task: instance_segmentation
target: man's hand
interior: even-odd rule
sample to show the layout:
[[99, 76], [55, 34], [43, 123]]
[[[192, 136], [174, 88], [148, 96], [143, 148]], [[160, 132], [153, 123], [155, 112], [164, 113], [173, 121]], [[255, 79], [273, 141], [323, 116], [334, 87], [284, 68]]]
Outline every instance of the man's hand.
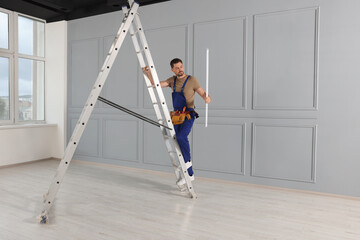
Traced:
[[148, 66], [146, 66], [142, 68], [143, 73], [148, 77], [152, 85], [154, 85], [154, 83], [151, 72]]
[[146, 66], [142, 68], [144, 75], [145, 73], [148, 77], [151, 76], [151, 72], [148, 66]]
[[[151, 71], [147, 65], [146, 67], [142, 68], [143, 73], [146, 74], [146, 75], [149, 79], [152, 85], [154, 85], [154, 81], [152, 76]], [[169, 86], [168, 82], [164, 81], [160, 81], [160, 85], [162, 88], [167, 87]]]
[[205, 99], [205, 103], [207, 103], [207, 104], [211, 102], [211, 97], [209, 96], [207, 97], [205, 97], [204, 101]]
[[204, 89], [200, 87], [201, 88], [199, 88], [195, 91], [204, 99], [205, 103], [209, 103], [211, 102], [211, 98], [210, 96], [206, 97], [206, 93]]

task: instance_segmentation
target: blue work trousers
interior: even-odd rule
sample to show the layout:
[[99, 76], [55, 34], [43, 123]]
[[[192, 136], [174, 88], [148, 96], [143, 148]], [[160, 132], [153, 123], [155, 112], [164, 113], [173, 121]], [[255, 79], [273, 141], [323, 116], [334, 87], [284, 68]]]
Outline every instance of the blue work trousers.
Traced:
[[[189, 133], [190, 134], [194, 121], [195, 117], [191, 113], [192, 117], [188, 121], [187, 117], [183, 123], [184, 124], [174, 125], [174, 128], [176, 133], [177, 141], [179, 145], [183, 155], [185, 163], [191, 160], [190, 146], [188, 138]], [[191, 166], [188, 170], [189, 175], [192, 176], [193, 174], [193, 170]]]

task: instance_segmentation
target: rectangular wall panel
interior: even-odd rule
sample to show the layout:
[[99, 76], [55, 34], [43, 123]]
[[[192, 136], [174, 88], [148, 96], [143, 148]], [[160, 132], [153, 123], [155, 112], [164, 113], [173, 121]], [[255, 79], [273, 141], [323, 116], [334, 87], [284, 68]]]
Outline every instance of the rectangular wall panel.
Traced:
[[253, 99], [254, 109], [270, 109], [309, 110], [317, 108], [317, 86], [318, 32], [318, 9], [311, 8], [256, 15], [254, 17], [254, 94]]
[[[99, 130], [99, 120], [97, 119], [89, 119], [89, 120], [83, 133], [75, 152], [75, 155], [80, 155], [92, 157], [98, 157], [100, 156], [99, 151], [99, 143], [100, 139]], [[70, 123], [71, 121], [71, 131], [69, 135], [68, 135], [70, 139], [77, 123], [78, 122], [78, 118], [71, 118]]]
[[265, 125], [253, 124], [252, 139], [253, 143], [252, 150], [252, 176], [289, 180], [294, 181], [315, 182], [315, 168], [316, 146], [316, 126], [288, 125]]
[[131, 121], [125, 120], [117, 120], [105, 119], [103, 126], [103, 142], [102, 146], [103, 150], [103, 157], [113, 159], [138, 162], [138, 147], [139, 143], [138, 136], [138, 121], [136, 120]]
[[194, 24], [194, 74], [198, 79], [203, 88], [206, 89], [206, 49], [209, 48], [209, 94], [216, 100], [211, 104], [211, 108], [216, 109], [244, 109], [246, 106], [246, 18], [241, 18], [227, 19], [219, 21], [204, 22]]
[[[101, 96], [105, 97], [105, 98], [122, 106], [129, 107], [138, 107], [138, 96], [139, 92], [138, 79], [138, 74], [139, 66], [133, 44], [130, 37], [126, 37], [120, 49], [116, 59], [112, 67], [105, 84]], [[104, 55], [102, 62], [104, 61], [109, 51], [110, 47], [114, 40], [113, 36], [109, 37], [105, 37], [103, 51]]]
[[144, 123], [144, 135], [143, 144], [144, 148], [143, 153], [144, 163], [147, 164], [151, 164], [165, 166], [172, 166], [171, 163], [169, 155], [164, 141], [163, 136], [159, 128], [155, 126], [148, 123]]
[[195, 124], [194, 129], [193, 142], [193, 163], [194, 169], [224, 173], [239, 174], [244, 174], [245, 147], [246, 137], [245, 130], [245, 123], [240, 125], [228, 124], [212, 124], [207, 129], [201, 124]]
[[71, 67], [71, 77], [69, 87], [70, 87], [71, 97], [69, 104], [73, 107], [83, 107], [97, 78], [99, 69], [99, 39], [88, 39], [84, 40], [75, 41], [70, 43], [71, 53], [70, 51]]
[[[145, 31], [146, 36], [151, 53], [160, 82], [170, 77], [175, 74], [171, 71], [170, 61], [175, 58], [179, 58], [183, 61], [185, 72], [189, 74], [187, 67], [188, 66], [187, 59], [187, 46], [188, 38], [187, 31], [187, 26], [181, 25], [183, 26], [176, 26], [172, 27], [149, 30]], [[172, 110], [172, 101], [171, 94], [172, 90], [169, 88], [164, 88], [163, 90], [168, 107]], [[146, 88], [144, 88], [144, 108], [152, 109], [151, 101], [148, 92]], [[140, 77], [142, 82], [144, 82], [142, 74]]]

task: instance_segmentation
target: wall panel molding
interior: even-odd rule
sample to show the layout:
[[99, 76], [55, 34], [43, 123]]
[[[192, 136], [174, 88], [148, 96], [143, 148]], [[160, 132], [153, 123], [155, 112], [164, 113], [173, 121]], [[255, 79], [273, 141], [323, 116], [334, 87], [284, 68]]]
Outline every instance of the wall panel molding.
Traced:
[[[149, 47], [160, 82], [174, 75], [171, 71], [170, 62], [175, 57], [182, 59], [184, 64], [185, 69], [185, 73], [188, 73], [188, 47], [188, 25], [178, 25], [174, 26], [171, 26], [153, 29], [149, 29], [145, 31], [146, 36]], [[143, 75], [139, 73], [139, 81], [143, 83], [144, 88], [143, 89], [143, 105], [145, 109], [153, 109], [149, 95], [148, 90], [145, 86]], [[164, 95], [169, 109], [172, 109], [171, 92], [170, 88], [163, 88]]]
[[253, 75], [253, 109], [268, 110], [318, 110], [318, 66], [319, 24], [319, 7], [314, 7], [253, 15], [254, 27], [253, 50], [254, 54]]
[[[99, 146], [100, 136], [100, 124], [101, 120], [97, 118], [93, 117], [86, 123], [86, 127], [79, 141], [78, 147], [77, 147], [74, 155], [78, 155], [92, 157], [100, 157], [100, 150]], [[79, 118], [75, 118], [75, 116], [70, 116], [69, 119], [71, 132], [68, 135], [70, 140], [72, 136], [74, 130], [78, 122]]]
[[83, 107], [97, 78], [100, 67], [99, 63], [100, 58], [99, 51], [100, 42], [101, 38], [93, 38], [91, 39], [86, 39], [73, 41], [69, 43], [70, 49], [70, 68], [69, 66], [70, 73], [69, 86], [68, 84], [69, 94], [69, 107], [74, 108]]
[[317, 125], [287, 124], [260, 124], [252, 123], [252, 144], [251, 167], [251, 176], [301, 182], [315, 183], [316, 179], [316, 160], [317, 138]]
[[[205, 89], [206, 55], [206, 48], [209, 48], [209, 94], [218, 101], [212, 103], [213, 110], [245, 110], [247, 106], [247, 17], [238, 17], [234, 18], [216, 20], [194, 23], [194, 70], [194, 74], [198, 79], [203, 88]], [[223, 98], [224, 94], [228, 98]], [[224, 81], [229, 83], [223, 84]]]
[[[110, 100], [122, 106], [134, 108], [134, 107], [139, 108], [138, 94], [140, 93], [139, 88], [138, 74], [139, 68], [138, 60], [136, 56], [135, 50], [132, 42], [130, 36], [126, 36], [119, 50], [110, 72], [107, 78], [103, 89], [101, 95]], [[101, 61], [103, 64], [109, 51], [110, 47], [114, 43], [115, 36], [107, 36], [103, 38], [102, 55]], [[103, 104], [104, 108], [111, 108], [109, 105]]]
[[245, 175], [245, 169], [246, 139], [246, 122], [236, 124], [230, 124], [212, 123], [209, 127], [205, 129], [202, 123], [195, 123], [193, 130], [193, 141], [192, 152], [193, 166], [195, 170], [199, 170], [238, 175]]
[[139, 134], [138, 130], [139, 128], [137, 120], [112, 119], [106, 118], [103, 121], [103, 125], [102, 146], [103, 152], [102, 154], [104, 158], [124, 161], [139, 162]]
[[[162, 133], [159, 128], [153, 125], [143, 123], [143, 160], [144, 164], [149, 165], [153, 165], [170, 167], [172, 166], [170, 158], [164, 141]], [[191, 146], [191, 135], [189, 135], [190, 144]]]

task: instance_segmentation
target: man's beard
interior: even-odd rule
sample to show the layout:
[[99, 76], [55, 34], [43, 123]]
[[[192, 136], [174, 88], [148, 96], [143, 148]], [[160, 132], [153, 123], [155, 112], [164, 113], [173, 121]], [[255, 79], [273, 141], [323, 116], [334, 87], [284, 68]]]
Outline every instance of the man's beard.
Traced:
[[184, 72], [179, 72], [177, 75], [177, 77], [182, 77], [184, 74]]

